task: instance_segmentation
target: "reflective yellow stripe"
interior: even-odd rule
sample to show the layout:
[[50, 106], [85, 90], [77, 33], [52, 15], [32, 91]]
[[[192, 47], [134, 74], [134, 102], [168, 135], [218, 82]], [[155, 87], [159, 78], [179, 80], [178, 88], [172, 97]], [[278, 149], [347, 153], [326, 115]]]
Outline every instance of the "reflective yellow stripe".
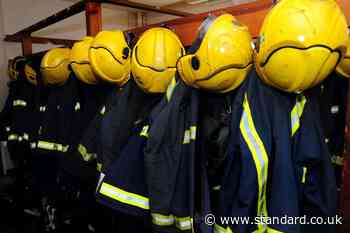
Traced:
[[18, 141], [20, 142], [24, 140], [28, 141], [29, 139], [29, 135], [27, 133], [23, 133], [23, 136], [21, 136], [17, 134], [10, 134], [7, 139], [9, 141]]
[[27, 105], [26, 101], [22, 100], [14, 100], [13, 102], [13, 106], [26, 106]]
[[307, 168], [308, 167], [303, 167], [303, 170], [302, 181], [300, 182], [305, 183], [306, 182]]
[[183, 144], [189, 144], [190, 142], [190, 130], [185, 130]]
[[166, 95], [167, 100], [170, 101], [172, 95], [175, 88], [177, 84], [176, 79], [177, 78], [173, 77], [170, 83], [167, 88]]
[[45, 112], [46, 110], [46, 106], [40, 106], [39, 109], [40, 112]]
[[197, 129], [196, 126], [191, 126], [189, 129], [185, 130], [183, 144], [189, 144], [191, 141], [192, 139], [193, 141], [196, 140], [196, 133]]
[[76, 111], [80, 110], [81, 106], [80, 107], [80, 102], [76, 102], [75, 109], [74, 107], [75, 111]]
[[[259, 192], [258, 197], [257, 216], [267, 216], [266, 199], [266, 187], [268, 172], [268, 156], [265, 148], [263, 143], [256, 130], [253, 120], [248, 100], [246, 93], [243, 105], [243, 112], [242, 117], [240, 123], [240, 130], [245, 141], [253, 158], [255, 165], [257, 174], [258, 184], [258, 188]], [[267, 226], [259, 224], [258, 227], [260, 229], [265, 229]]]
[[100, 188], [100, 186], [103, 181], [105, 177], [105, 174], [101, 172], [100, 173], [100, 174], [97, 186], [96, 187], [96, 192], [95, 190], [96, 194]]
[[42, 141], [39, 141], [37, 145], [37, 147], [42, 149], [53, 150], [53, 143], [46, 142]]
[[173, 215], [164, 215], [152, 213], [152, 220], [153, 224], [161, 226], [170, 226], [174, 224], [175, 223], [175, 219]]
[[64, 146], [62, 145], [58, 145], [63, 147], [58, 147], [63, 149], [59, 149], [59, 151], [63, 152], [67, 152], [69, 148], [69, 146], [68, 145]]
[[190, 136], [191, 140], [196, 140], [196, 126], [191, 126], [190, 129]]
[[295, 105], [292, 110], [291, 115], [291, 130], [292, 130], [291, 134], [293, 137], [295, 133], [296, 133], [300, 126], [300, 119], [301, 117], [305, 106], [306, 100], [305, 96], [302, 95], [297, 97]]
[[102, 164], [101, 163], [97, 163], [97, 171], [101, 172], [102, 170]]
[[219, 185], [215, 186], [211, 189], [217, 191], [221, 189], [221, 186]]
[[214, 233], [226, 233], [226, 229], [223, 227], [217, 224], [215, 224], [214, 227]]
[[84, 145], [80, 144], [78, 146], [78, 150], [81, 155], [81, 156], [83, 159], [83, 160], [88, 162], [91, 161], [91, 160], [96, 158], [96, 154], [90, 153], [88, 153], [88, 151], [86, 147]]
[[140, 195], [128, 192], [121, 189], [113, 186], [104, 182], [103, 182], [99, 191], [102, 194], [120, 202], [134, 206], [144, 209], [149, 209], [149, 199]]
[[68, 145], [66, 146], [61, 145], [63, 144], [59, 144], [43, 141], [38, 141], [37, 146], [37, 148], [49, 150], [63, 152], [67, 152], [69, 147]]
[[18, 137], [20, 137], [16, 134], [10, 134], [8, 137], [8, 141], [11, 141], [18, 140]]
[[100, 111], [100, 114], [103, 115], [105, 114], [106, 108], [104, 105]]
[[33, 143], [30, 143], [30, 147], [31, 149], [35, 149], [37, 146], [35, 142], [31, 142]]
[[174, 224], [175, 224], [176, 227], [181, 230], [190, 230], [192, 227], [192, 219], [189, 217], [177, 217], [173, 215], [165, 215], [154, 213], [152, 213], [152, 220], [153, 224], [160, 226], [170, 226]]
[[27, 141], [29, 140], [29, 134], [25, 133], [23, 133], [23, 137], [22, 138]]
[[141, 132], [140, 135], [140, 136], [144, 136], [144, 137], [148, 138], [149, 125], [147, 125], [143, 127]]
[[178, 229], [183, 230], [183, 231], [192, 229], [192, 219], [189, 217], [175, 217], [175, 225]]

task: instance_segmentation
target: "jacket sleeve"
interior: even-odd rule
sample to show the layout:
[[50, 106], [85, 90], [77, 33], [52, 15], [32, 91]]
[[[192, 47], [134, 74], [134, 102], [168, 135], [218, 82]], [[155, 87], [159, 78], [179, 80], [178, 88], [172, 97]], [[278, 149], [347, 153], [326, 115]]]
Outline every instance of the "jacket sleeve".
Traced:
[[101, 166], [97, 157], [98, 151], [98, 146], [100, 138], [98, 134], [101, 120], [103, 116], [101, 113], [97, 113], [94, 119], [92, 120], [82, 136], [82, 138], [76, 146], [69, 149], [67, 156], [63, 156], [61, 163], [62, 170], [66, 176], [71, 177], [71, 179], [78, 183], [92, 187], [96, 187], [98, 174]]
[[9, 92], [7, 97], [3, 108], [0, 114], [0, 140], [2, 141], [6, 141], [8, 138], [8, 134], [10, 133], [11, 129], [10, 127], [11, 123], [11, 119], [13, 104], [15, 88], [16, 88], [15, 81], [12, 81], [12, 83], [9, 83]]
[[196, 110], [192, 104], [192, 89], [186, 86], [180, 81], [176, 87], [169, 101], [151, 125], [149, 136], [145, 150], [145, 162], [146, 172], [150, 201], [152, 220], [156, 230], [164, 231], [164, 228], [177, 228], [184, 231], [192, 229], [192, 206], [193, 198], [188, 194], [193, 194], [193, 177], [191, 168], [193, 164], [192, 160], [194, 155], [194, 143], [196, 132], [196, 122], [191, 119], [192, 115], [191, 110]]
[[[327, 217], [336, 216], [336, 199], [337, 199], [335, 178], [330, 156], [321, 127], [319, 105], [318, 100], [312, 92], [305, 106], [304, 112], [300, 121], [300, 127], [295, 137], [295, 149], [296, 169], [298, 176], [300, 188], [301, 202], [301, 212], [308, 217], [317, 216], [326, 218]], [[335, 225], [325, 225], [303, 225], [304, 228], [316, 232], [335, 232]]]

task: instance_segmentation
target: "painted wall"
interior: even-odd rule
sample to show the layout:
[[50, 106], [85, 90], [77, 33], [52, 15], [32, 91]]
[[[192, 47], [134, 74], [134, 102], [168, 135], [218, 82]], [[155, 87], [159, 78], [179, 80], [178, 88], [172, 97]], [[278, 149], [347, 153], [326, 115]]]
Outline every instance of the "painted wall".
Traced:
[[6, 73], [7, 65], [7, 61], [5, 51], [5, 42], [3, 42], [4, 35], [4, 23], [2, 11], [2, 3], [0, 0], [0, 107], [2, 108], [4, 100], [4, 98], [6, 98], [8, 91], [6, 83], [7, 77], [7, 71]]

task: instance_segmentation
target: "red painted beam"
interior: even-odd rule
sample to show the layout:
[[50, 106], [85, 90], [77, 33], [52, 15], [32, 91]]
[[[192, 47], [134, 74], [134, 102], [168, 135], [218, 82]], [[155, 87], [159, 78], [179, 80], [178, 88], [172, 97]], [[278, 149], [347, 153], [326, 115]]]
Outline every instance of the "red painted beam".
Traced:
[[86, 31], [88, 36], [95, 36], [98, 32], [102, 30], [102, 17], [101, 4], [97, 2], [86, 2], [85, 8], [86, 22]]
[[349, 27], [350, 25], [350, 1], [348, 0], [337, 0], [337, 2], [342, 9], [342, 10], [344, 13], [347, 19]]
[[27, 37], [23, 37], [22, 40], [22, 52], [23, 56], [31, 55], [32, 53], [32, 42], [30, 37], [28, 35]]
[[[33, 45], [34, 44], [47, 44], [49, 43], [57, 45], [64, 45], [68, 47], [70, 47], [78, 40], [74, 40], [64, 39], [55, 38], [39, 37], [31, 36], [29, 37]], [[22, 42], [24, 36], [16, 35], [6, 35], [4, 39], [4, 41], [9, 42]]]

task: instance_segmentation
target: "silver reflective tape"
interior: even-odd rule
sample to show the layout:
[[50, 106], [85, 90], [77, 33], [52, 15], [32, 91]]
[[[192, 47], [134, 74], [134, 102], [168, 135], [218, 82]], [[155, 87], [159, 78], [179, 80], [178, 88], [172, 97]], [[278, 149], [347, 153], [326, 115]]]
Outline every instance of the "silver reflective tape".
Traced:
[[158, 225], [170, 225], [174, 224], [175, 220], [173, 216], [171, 215], [167, 216], [158, 214], [152, 214], [152, 218], [154, 223]]
[[181, 229], [190, 229], [192, 225], [191, 223], [192, 223], [191, 219], [181, 220], [182, 219], [177, 219], [176, 222], [176, 226]]
[[40, 106], [39, 109], [40, 112], [45, 112], [46, 110], [46, 106]]
[[18, 99], [20, 100], [14, 100], [13, 102], [13, 106], [26, 106], [27, 105], [26, 101], [22, 100]]
[[189, 130], [185, 130], [184, 138], [183, 143], [183, 144], [187, 144], [190, 143], [191, 135], [190, 131]]
[[104, 105], [100, 111], [100, 114], [103, 115], [105, 114], [106, 108]]
[[10, 141], [17, 140], [18, 139], [18, 135], [16, 134], [12, 134], [8, 136], [8, 140]]
[[249, 126], [247, 113], [244, 110], [242, 118], [244, 127], [244, 128], [249, 138], [249, 140], [252, 144], [255, 150], [259, 160], [261, 168], [260, 172], [262, 177], [261, 181], [262, 183], [261, 191], [259, 200], [260, 200], [259, 204], [260, 210], [263, 210], [264, 199], [264, 195], [265, 183], [266, 179], [264, 171], [266, 165], [262, 154], [263, 152], [261, 151], [257, 141], [256, 140]]
[[31, 149], [35, 149], [36, 148], [36, 144], [37, 143], [34, 142], [30, 143], [30, 147]]
[[29, 135], [26, 133], [23, 134], [23, 139], [28, 141], [29, 139]]
[[126, 204], [139, 207], [143, 209], [149, 209], [149, 202], [148, 198], [146, 198], [140, 195], [128, 192], [125, 191], [119, 188], [113, 186], [104, 182], [104, 184], [103, 182], [99, 191], [100, 193], [105, 195], [111, 198]]
[[331, 107], [331, 113], [334, 114], [338, 113], [339, 111], [339, 106], [337, 105], [335, 105]]
[[99, 180], [97, 184], [96, 191], [97, 192], [100, 187], [103, 180], [105, 176], [105, 174], [101, 172], [100, 173]]

